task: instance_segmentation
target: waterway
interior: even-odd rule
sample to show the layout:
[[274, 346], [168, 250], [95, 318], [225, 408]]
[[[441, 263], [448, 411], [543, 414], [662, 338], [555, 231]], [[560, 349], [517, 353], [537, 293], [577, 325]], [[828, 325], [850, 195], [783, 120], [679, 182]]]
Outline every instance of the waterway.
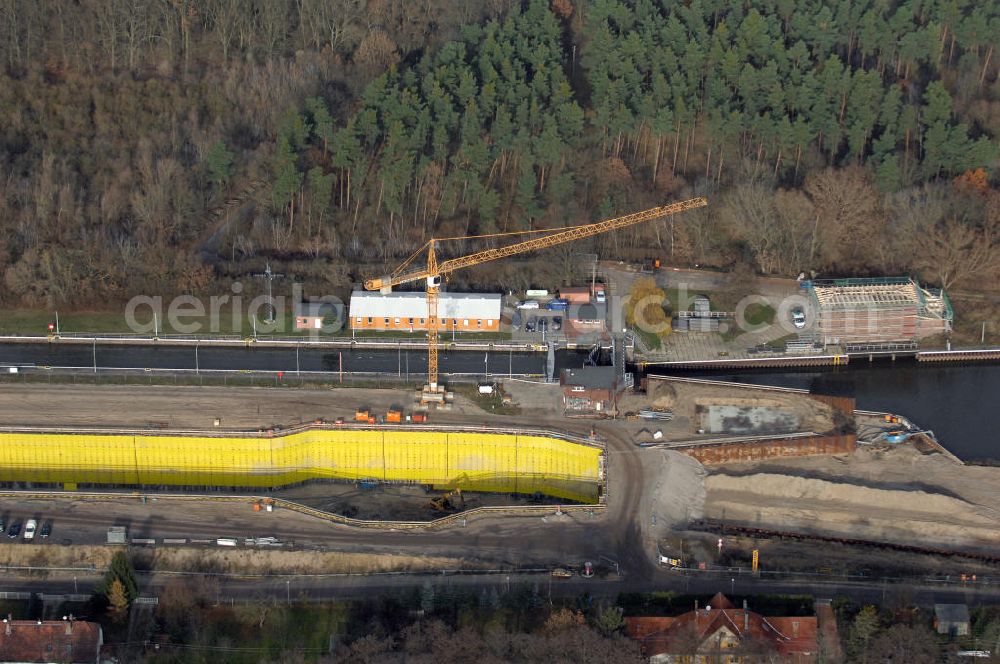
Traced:
[[960, 458], [967, 461], [986, 459], [1000, 460], [1000, 364], [965, 364], [923, 363], [908, 360], [895, 362], [853, 363], [848, 367], [823, 370], [784, 371], [721, 372], [682, 372], [677, 375], [694, 376], [741, 382], [807, 389], [815, 393], [854, 396], [859, 409], [891, 412], [903, 415], [922, 428], [932, 430], [939, 441]]

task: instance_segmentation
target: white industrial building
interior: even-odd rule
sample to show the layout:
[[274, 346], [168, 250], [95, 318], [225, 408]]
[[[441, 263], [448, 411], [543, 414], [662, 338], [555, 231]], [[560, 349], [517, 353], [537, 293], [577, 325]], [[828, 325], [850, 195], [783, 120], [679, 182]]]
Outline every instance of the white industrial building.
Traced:
[[[428, 310], [425, 292], [394, 292], [385, 294], [375, 291], [354, 291], [351, 296], [349, 312], [350, 328], [357, 330], [387, 330], [418, 331], [427, 329]], [[465, 293], [439, 293], [438, 300], [439, 329], [460, 332], [499, 331], [502, 302], [501, 294]]]

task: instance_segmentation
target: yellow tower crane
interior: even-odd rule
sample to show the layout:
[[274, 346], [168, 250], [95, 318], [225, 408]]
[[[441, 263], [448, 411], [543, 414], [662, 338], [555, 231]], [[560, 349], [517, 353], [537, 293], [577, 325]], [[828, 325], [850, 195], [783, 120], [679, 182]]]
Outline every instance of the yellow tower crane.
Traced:
[[[393, 286], [425, 279], [426, 284], [428, 357], [428, 383], [423, 392], [423, 402], [443, 401], [445, 392], [438, 384], [438, 340], [439, 324], [437, 303], [442, 276], [457, 270], [527, 252], [545, 248], [654, 220], [685, 211], [706, 206], [708, 202], [706, 198], [699, 197], [594, 223], [570, 227], [542, 236], [498, 248], [485, 250], [439, 262], [437, 257], [436, 246], [442, 239], [430, 239], [390, 275], [365, 281], [365, 290], [389, 292]], [[405, 271], [408, 266], [423, 250], [427, 249], [427, 264], [425, 269]], [[446, 238], [456, 240], [469, 238]]]

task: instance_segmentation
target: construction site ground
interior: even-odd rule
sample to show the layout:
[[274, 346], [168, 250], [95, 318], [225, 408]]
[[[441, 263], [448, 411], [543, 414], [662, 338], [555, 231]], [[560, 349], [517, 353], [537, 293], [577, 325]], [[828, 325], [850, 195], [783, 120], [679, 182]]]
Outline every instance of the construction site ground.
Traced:
[[[593, 430], [607, 443], [608, 509], [577, 513], [470, 518], [466, 525], [408, 531], [340, 526], [287, 510], [253, 513], [247, 504], [220, 504], [207, 501], [83, 501], [71, 494], [56, 499], [8, 498], [3, 501], [3, 516], [55, 518], [53, 539], [31, 546], [48, 547], [64, 541], [80, 544], [100, 544], [109, 524], [128, 525], [138, 536], [194, 538], [276, 536], [306, 547], [374, 554], [419, 551], [423, 557], [510, 564], [571, 563], [607, 556], [638, 577], [652, 573], [657, 543], [690, 520], [708, 517], [778, 530], [789, 529], [981, 549], [1000, 544], [1000, 469], [959, 465], [939, 454], [924, 455], [904, 446], [884, 452], [863, 449], [850, 456], [784, 459], [748, 465], [705, 468], [689, 456], [670, 449], [637, 447], [639, 432], [648, 422], [567, 418], [562, 415], [560, 386], [505, 381], [505, 386], [521, 409], [519, 416], [496, 415], [459, 395], [451, 412], [431, 411], [431, 425], [464, 424], [548, 428], [586, 436]], [[144, 426], [162, 422], [173, 428], [211, 428], [218, 417], [223, 427], [252, 428], [350, 416], [361, 406], [380, 412], [394, 405], [412, 409], [414, 393], [399, 390], [31, 385], [0, 385], [0, 425], [61, 426]], [[762, 398], [757, 390], [675, 384], [673, 392], [655, 389], [650, 398], [635, 396], [628, 407], [669, 407], [676, 412], [670, 435], [695, 437], [691, 419], [699, 399], [745, 400]], [[298, 488], [312, 500], [327, 502], [327, 507], [359, 506], [359, 515], [384, 515], [399, 498], [418, 513], [426, 508], [420, 486], [387, 490], [362, 513], [359, 503], [369, 498], [353, 485], [315, 484]], [[821, 429], [830, 415], [825, 406], [800, 395], [780, 403], [817, 422], [809, 429]]]
[[840, 535], [846, 537], [915, 543], [935, 547], [960, 547], [996, 552], [1000, 542], [1000, 468], [962, 465], [939, 453], [923, 453], [908, 444], [875, 448], [866, 446], [847, 456], [786, 458], [712, 469], [705, 481], [704, 516], [759, 528]]
[[649, 421], [640, 425], [630, 422], [632, 431], [638, 441], [645, 442], [652, 440], [652, 431], [662, 431], [665, 440], [691, 440], [699, 438], [717, 438], [728, 434], [761, 435], [772, 433], [788, 433], [787, 427], [777, 431], [764, 426], [754, 431], [728, 431], [699, 433], [704, 424], [702, 411], [712, 406], [733, 406], [744, 409], [759, 409], [792, 416], [797, 425], [792, 430], [825, 433], [837, 427], [832, 408], [802, 394], [755, 389], [751, 386], [745, 388], [673, 381], [668, 378], [648, 377], [646, 394], [626, 394], [619, 400], [619, 410], [624, 413], [637, 412], [645, 407], [671, 412], [674, 418], [669, 421]]

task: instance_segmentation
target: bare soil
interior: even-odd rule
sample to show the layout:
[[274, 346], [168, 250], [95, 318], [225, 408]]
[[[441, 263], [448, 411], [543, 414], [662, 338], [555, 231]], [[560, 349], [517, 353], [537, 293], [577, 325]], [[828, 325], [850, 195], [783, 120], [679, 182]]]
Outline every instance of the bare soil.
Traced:
[[706, 479], [705, 516], [749, 525], [766, 524], [769, 528], [828, 533], [886, 541], [916, 542], [934, 545], [996, 550], [1000, 542], [1000, 468], [961, 465], [940, 454], [923, 454], [907, 444], [885, 449], [861, 448], [847, 457], [804, 457], [772, 460], [751, 464], [733, 464], [716, 471]]
[[788, 413], [798, 421], [800, 430], [825, 433], [835, 428], [833, 408], [801, 394], [758, 390], [750, 386], [744, 388], [672, 381], [668, 378], [652, 378], [648, 380], [647, 394], [624, 394], [619, 403], [619, 409], [625, 412], [636, 412], [646, 407], [673, 412], [673, 420], [669, 422], [647, 422], [643, 426], [661, 430], [667, 439], [690, 439], [695, 437], [701, 425], [703, 407], [714, 405], [729, 405], [747, 408], [760, 407]]

